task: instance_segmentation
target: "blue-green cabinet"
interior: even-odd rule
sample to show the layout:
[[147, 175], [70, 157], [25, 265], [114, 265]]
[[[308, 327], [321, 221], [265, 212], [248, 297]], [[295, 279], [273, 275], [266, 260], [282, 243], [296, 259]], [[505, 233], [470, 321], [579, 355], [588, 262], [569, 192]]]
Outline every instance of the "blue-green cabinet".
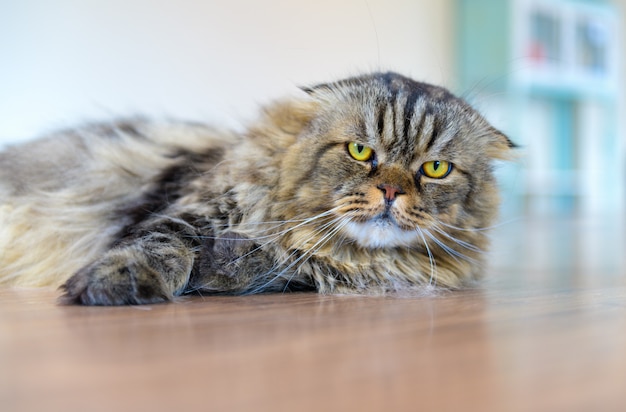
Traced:
[[[623, 202], [624, 170], [624, 147], [617, 134], [617, 105], [620, 82], [619, 75], [618, 16], [611, 3], [602, 1], [550, 0], [456, 0], [457, 66], [460, 92], [476, 103], [487, 116], [525, 148], [517, 167], [508, 170], [503, 178], [506, 189], [514, 194], [517, 207], [544, 213], [560, 213], [567, 212], [600, 213], [617, 210]], [[614, 179], [606, 179], [607, 168], [613, 171]]]

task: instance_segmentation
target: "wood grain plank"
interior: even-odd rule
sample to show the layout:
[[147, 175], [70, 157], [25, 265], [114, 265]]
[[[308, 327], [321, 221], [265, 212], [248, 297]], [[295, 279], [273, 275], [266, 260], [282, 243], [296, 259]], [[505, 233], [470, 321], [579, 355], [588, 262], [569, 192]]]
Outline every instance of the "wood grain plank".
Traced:
[[[187, 298], [178, 303], [140, 307], [97, 308], [56, 305], [57, 290], [0, 289], [0, 407], [1, 411], [70, 410], [109, 411], [137, 410], [268, 411], [367, 411], [466, 410], [489, 411], [626, 411], [626, 279], [618, 233], [608, 245], [610, 260], [580, 257], [581, 236], [603, 236], [599, 233], [573, 224], [559, 229], [543, 225], [544, 237], [515, 227], [503, 232], [496, 251], [507, 258], [495, 259], [486, 280], [471, 290], [410, 297], [322, 296], [315, 294], [281, 294], [240, 297]], [[525, 243], [531, 240], [544, 243], [540, 260], [518, 258], [539, 246]], [[564, 246], [553, 241], [564, 233], [576, 239]], [[541, 224], [526, 225], [538, 231]]]

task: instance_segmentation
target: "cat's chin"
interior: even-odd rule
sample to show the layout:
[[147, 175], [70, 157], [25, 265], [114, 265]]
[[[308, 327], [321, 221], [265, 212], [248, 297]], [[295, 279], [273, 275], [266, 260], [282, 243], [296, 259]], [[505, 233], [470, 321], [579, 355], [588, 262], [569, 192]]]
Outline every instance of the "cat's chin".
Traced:
[[344, 230], [346, 234], [362, 247], [375, 249], [378, 248], [387, 248], [413, 245], [421, 240], [420, 233], [416, 230], [411, 231], [402, 229], [396, 224], [387, 219], [382, 219], [378, 218], [365, 222], [351, 222], [345, 225]]

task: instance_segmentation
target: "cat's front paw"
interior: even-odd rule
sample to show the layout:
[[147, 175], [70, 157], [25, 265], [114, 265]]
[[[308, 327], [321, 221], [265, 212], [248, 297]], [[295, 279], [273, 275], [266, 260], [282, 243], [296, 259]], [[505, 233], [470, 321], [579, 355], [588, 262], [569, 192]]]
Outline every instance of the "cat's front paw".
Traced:
[[101, 259], [82, 269], [75, 274], [61, 287], [65, 292], [60, 299], [61, 303], [70, 304], [97, 305], [127, 305], [165, 302], [173, 299], [172, 293], [168, 293], [162, 278], [145, 260], [121, 252], [110, 252]]

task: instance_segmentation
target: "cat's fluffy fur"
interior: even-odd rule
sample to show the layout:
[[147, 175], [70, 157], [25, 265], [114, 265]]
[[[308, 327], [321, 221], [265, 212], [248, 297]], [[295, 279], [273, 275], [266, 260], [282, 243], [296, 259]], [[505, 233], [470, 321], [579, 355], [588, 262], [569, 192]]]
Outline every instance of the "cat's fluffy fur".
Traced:
[[[493, 223], [499, 201], [492, 171], [492, 159], [508, 157], [513, 144], [464, 102], [440, 87], [417, 82], [393, 73], [375, 73], [305, 89], [302, 97], [271, 104], [244, 134], [225, 133], [198, 124], [160, 123], [132, 120], [80, 128], [7, 149], [0, 156], [0, 283], [7, 285], [64, 285], [64, 301], [88, 304], [129, 304], [165, 301], [185, 293], [243, 293], [307, 289], [328, 293], [380, 293], [435, 285], [455, 288], [480, 274], [483, 250], [488, 246], [484, 229]], [[451, 172], [438, 180], [427, 176], [422, 165], [430, 161], [449, 161]], [[351, 142], [374, 149], [370, 159], [358, 161], [346, 149]]]

